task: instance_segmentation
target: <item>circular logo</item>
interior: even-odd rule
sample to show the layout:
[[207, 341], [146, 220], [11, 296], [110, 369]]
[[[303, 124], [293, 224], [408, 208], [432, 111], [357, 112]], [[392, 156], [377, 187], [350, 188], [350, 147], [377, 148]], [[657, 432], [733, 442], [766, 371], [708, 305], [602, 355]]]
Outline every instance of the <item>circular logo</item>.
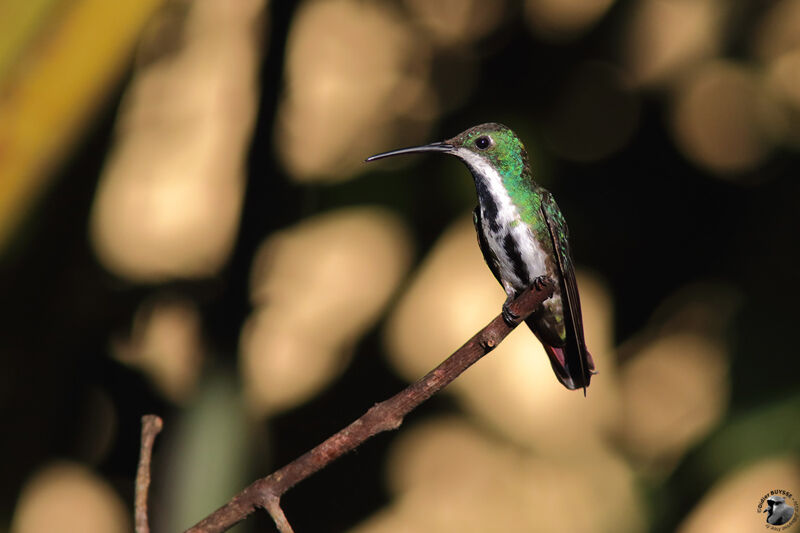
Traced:
[[790, 491], [779, 489], [774, 489], [762, 496], [757, 507], [757, 512], [764, 515], [764, 524], [767, 530], [782, 531], [792, 526], [798, 519], [798, 510], [800, 507], [795, 497]]

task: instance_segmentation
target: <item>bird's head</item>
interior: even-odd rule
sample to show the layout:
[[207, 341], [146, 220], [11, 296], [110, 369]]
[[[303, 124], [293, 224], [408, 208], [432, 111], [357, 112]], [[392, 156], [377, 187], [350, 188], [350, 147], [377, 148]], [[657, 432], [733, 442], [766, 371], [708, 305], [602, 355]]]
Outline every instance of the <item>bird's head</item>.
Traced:
[[508, 127], [498, 123], [485, 123], [470, 128], [447, 140], [420, 146], [405, 148], [377, 154], [367, 158], [367, 162], [397, 155], [426, 152], [439, 152], [455, 156], [465, 162], [474, 173], [484, 174], [486, 169], [490, 168], [503, 175], [519, 175], [528, 170], [527, 153], [519, 137]]

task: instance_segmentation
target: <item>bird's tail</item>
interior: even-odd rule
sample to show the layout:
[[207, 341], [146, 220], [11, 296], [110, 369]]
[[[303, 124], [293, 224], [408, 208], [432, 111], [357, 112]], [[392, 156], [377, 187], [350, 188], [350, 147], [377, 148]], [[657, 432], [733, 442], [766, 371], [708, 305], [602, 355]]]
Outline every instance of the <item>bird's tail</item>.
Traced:
[[589, 386], [592, 375], [596, 373], [594, 361], [586, 346], [576, 342], [568, 342], [561, 346], [556, 346], [545, 340], [538, 332], [534, 322], [525, 321], [542, 344], [547, 354], [556, 377], [569, 390], [584, 389]]
[[[552, 346], [543, 342], [543, 346], [547, 354], [557, 379], [567, 388], [571, 390], [589, 387], [591, 376], [596, 373], [592, 356], [586, 349], [582, 350], [580, 354], [572, 354], [564, 347], [558, 347]], [[583, 366], [577, 358], [577, 357], [583, 358]]]

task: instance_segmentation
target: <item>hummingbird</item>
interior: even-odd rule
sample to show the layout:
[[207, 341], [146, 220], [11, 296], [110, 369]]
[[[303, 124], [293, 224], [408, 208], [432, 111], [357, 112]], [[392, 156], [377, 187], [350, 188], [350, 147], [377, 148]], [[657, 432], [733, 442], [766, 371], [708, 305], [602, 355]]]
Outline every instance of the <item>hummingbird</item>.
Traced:
[[585, 342], [580, 302], [569, 246], [567, 224], [551, 193], [534, 181], [526, 150], [518, 136], [508, 127], [498, 123], [486, 123], [472, 127], [445, 141], [384, 152], [367, 158], [367, 162], [398, 155], [426, 152], [438, 152], [455, 156], [466, 164], [474, 180], [478, 202], [472, 214], [479, 245], [485, 261], [507, 295], [502, 315], [508, 324], [519, 318], [510, 310], [509, 305], [518, 295], [550, 278], [555, 284], [553, 295], [542, 303], [525, 321], [543, 346], [558, 380], [571, 391], [582, 387], [585, 392], [596, 369]]

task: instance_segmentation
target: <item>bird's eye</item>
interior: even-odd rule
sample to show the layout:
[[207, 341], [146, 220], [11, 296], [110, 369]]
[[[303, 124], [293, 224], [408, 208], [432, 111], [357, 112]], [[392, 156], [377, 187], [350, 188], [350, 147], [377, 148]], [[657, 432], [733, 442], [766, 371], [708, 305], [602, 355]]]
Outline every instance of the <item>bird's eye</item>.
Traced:
[[490, 138], [487, 136], [480, 136], [482, 137], [478, 137], [475, 141], [475, 145], [478, 149], [483, 150], [487, 149], [490, 146], [491, 142]]

